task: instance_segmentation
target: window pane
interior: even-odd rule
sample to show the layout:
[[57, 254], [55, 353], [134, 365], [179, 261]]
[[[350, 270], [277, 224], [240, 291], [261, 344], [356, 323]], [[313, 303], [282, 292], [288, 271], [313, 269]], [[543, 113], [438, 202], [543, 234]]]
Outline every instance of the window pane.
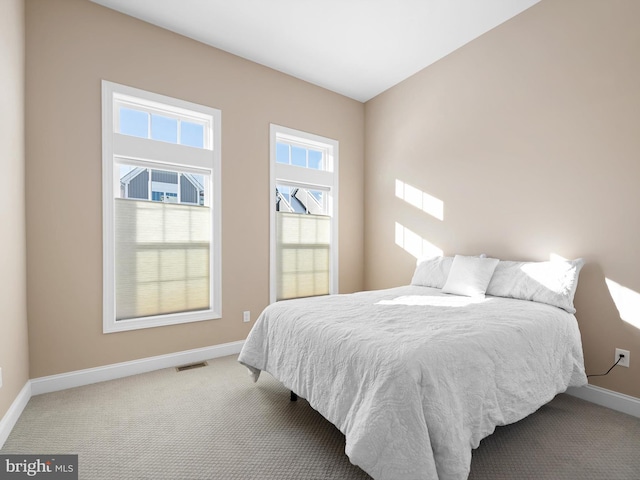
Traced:
[[177, 143], [177, 130], [178, 120], [155, 114], [151, 114], [151, 138], [155, 140], [163, 141], [171, 143]]
[[289, 145], [281, 143], [276, 143], [276, 163], [290, 164], [290, 154]]
[[140, 199], [147, 200], [149, 199], [149, 170], [145, 168], [126, 165], [119, 166], [120, 192], [120, 198]]
[[[158, 170], [128, 165], [118, 165], [118, 170], [120, 185], [118, 198], [127, 199], [136, 199], [151, 200], [156, 202], [175, 203], [204, 206], [208, 203], [205, 194], [205, 182], [209, 182], [209, 177], [201, 174], [182, 173], [174, 171]], [[149, 196], [149, 182], [151, 175], [151, 193]]]
[[152, 200], [167, 203], [177, 203], [178, 189], [178, 173], [173, 171], [156, 170], [152, 170], [151, 174]]
[[323, 154], [321, 151], [313, 150], [308, 150], [308, 167], [312, 169], [322, 170], [323, 168], [322, 162]]
[[309, 213], [326, 215], [329, 213], [328, 211], [327, 192], [316, 190], [312, 190], [307, 190], [309, 205], [313, 205], [313, 209], [309, 209]]
[[276, 185], [276, 211], [298, 213], [317, 215], [328, 215], [327, 191], [317, 190], [281, 185]]
[[293, 211], [290, 205], [290, 189], [288, 186], [276, 185], [276, 211], [285, 211], [289, 212]]
[[180, 144], [190, 146], [201, 148], [204, 148], [204, 126], [198, 124], [182, 121], [180, 124], [181, 131], [180, 132]]
[[[193, 180], [198, 188], [198, 195], [197, 204], [202, 206], [205, 205], [205, 183], [209, 179], [203, 175], [189, 174], [189, 175]], [[183, 203], [186, 201], [183, 197]]]
[[144, 138], [149, 138], [149, 114], [145, 112], [124, 107], [120, 107], [119, 111], [120, 119], [120, 132], [118, 133]]
[[295, 146], [291, 146], [291, 164], [293, 165], [305, 167], [307, 166], [306, 156], [307, 150], [304, 148]]
[[182, 174], [180, 176], [180, 203], [185, 204], [204, 205], [204, 175]]
[[292, 192], [292, 196], [295, 200], [295, 202], [292, 200], [293, 203], [297, 203], [302, 206], [302, 210], [295, 210], [304, 213], [318, 215], [322, 215], [327, 213], [324, 204], [323, 199], [325, 194], [321, 191], [301, 188], [296, 188], [294, 192]]

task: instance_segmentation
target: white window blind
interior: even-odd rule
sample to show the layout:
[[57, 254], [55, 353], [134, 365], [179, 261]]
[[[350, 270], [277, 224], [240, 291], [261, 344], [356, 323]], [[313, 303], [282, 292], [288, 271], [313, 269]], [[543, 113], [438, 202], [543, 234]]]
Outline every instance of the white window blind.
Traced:
[[276, 216], [277, 228], [276, 250], [277, 262], [277, 300], [329, 294], [330, 276], [331, 216], [315, 215], [281, 212], [277, 212]]
[[115, 199], [115, 249], [116, 321], [142, 317], [210, 309], [209, 253], [210, 249], [210, 209], [206, 207], [121, 199]]

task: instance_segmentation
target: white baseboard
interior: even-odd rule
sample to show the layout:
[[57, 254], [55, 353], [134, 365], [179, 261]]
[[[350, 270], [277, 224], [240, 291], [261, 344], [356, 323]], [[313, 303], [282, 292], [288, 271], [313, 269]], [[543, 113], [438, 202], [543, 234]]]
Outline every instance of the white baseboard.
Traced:
[[32, 379], [31, 384], [31, 395], [37, 395], [120, 378], [166, 368], [174, 367], [239, 353], [245, 341], [237, 341], [213, 346], [179, 352], [120, 363]]
[[608, 408], [640, 418], [640, 399], [600, 387], [591, 385], [587, 385], [579, 388], [573, 387], [569, 387], [566, 393], [576, 397]]
[[0, 421], [0, 448], [2, 448], [12, 430], [30, 399], [32, 394], [30, 381], [27, 381], [5, 414]]

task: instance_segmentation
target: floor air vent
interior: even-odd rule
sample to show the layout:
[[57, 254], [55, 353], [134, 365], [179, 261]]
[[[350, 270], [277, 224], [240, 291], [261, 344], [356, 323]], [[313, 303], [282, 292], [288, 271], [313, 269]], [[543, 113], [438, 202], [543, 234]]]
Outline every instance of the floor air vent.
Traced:
[[207, 362], [197, 362], [199, 363], [195, 363], [187, 365], [176, 367], [176, 370], [179, 372], [207, 366]]

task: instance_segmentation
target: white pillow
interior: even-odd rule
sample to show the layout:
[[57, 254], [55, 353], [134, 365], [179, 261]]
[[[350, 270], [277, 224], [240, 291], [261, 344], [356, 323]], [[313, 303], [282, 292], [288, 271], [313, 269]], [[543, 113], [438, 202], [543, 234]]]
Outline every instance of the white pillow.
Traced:
[[453, 257], [436, 256], [419, 259], [411, 281], [411, 285], [439, 288], [443, 287], [449, 274], [453, 260]]
[[573, 301], [577, 286], [579, 273], [584, 264], [584, 259], [574, 260], [556, 260], [544, 262], [526, 262], [500, 261], [487, 288], [486, 294], [496, 296], [535, 301], [555, 306], [565, 310], [572, 314], [576, 312]]
[[442, 291], [446, 293], [468, 296], [483, 296], [492, 277], [494, 271], [499, 262], [499, 259], [474, 257], [456, 255], [453, 260], [450, 271]]

